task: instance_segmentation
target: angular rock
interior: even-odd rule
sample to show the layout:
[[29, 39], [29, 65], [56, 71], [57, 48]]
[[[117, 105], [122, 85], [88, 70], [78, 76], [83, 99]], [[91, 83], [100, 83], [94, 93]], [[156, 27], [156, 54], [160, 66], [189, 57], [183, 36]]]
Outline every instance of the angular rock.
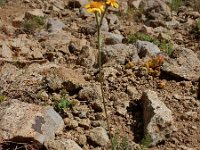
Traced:
[[78, 57], [78, 62], [77, 62], [78, 64], [88, 68], [92, 68], [95, 64], [97, 59], [97, 51], [96, 49], [92, 49], [92, 48], [87, 46], [83, 46], [80, 53]]
[[137, 50], [135, 46], [133, 45], [117, 44], [113, 45], [108, 45], [103, 48], [102, 53], [102, 59], [104, 63], [109, 63], [114, 64], [118, 63], [119, 64], [125, 64], [126, 59], [130, 59], [130, 61], [132, 61], [137, 62], [139, 59], [137, 52]]
[[162, 69], [165, 72], [176, 78], [181, 78], [187, 80], [196, 81], [199, 79], [200, 75], [200, 61], [198, 58], [197, 54], [192, 51], [192, 50], [185, 48], [178, 47], [172, 54], [172, 58], [169, 59], [164, 62]]
[[166, 106], [158, 97], [156, 92], [149, 90], [145, 90], [147, 91], [144, 91], [142, 96], [141, 99], [143, 102], [143, 112], [144, 128], [145, 134], [147, 137], [148, 135], [151, 140], [151, 145], [153, 146], [162, 141], [166, 139], [166, 137], [170, 136], [175, 129], [172, 113], [170, 109], [166, 107]]
[[171, 11], [169, 6], [162, 0], [147, 0], [145, 1], [144, 2], [144, 12], [147, 18], [148, 18], [146, 22], [148, 24], [152, 24], [150, 25], [157, 26], [164, 25], [166, 20], [170, 20], [171, 18]]
[[105, 129], [101, 127], [97, 127], [93, 129], [92, 129], [89, 134], [88, 138], [93, 142], [94, 142], [94, 145], [104, 146], [108, 144], [109, 140], [108, 134], [107, 133]]
[[131, 6], [132, 6], [137, 9], [138, 9], [142, 1], [143, 0], [133, 0], [135, 1], [131, 1]]
[[154, 56], [160, 53], [161, 52], [157, 45], [156, 45], [152, 43], [147, 41], [143, 41], [137, 40], [136, 42], [136, 46], [138, 49], [138, 54], [140, 58], [146, 57], [149, 56], [149, 57]]
[[12, 99], [1, 103], [0, 108], [0, 138], [8, 140], [14, 137], [20, 136], [25, 138], [27, 137], [32, 138], [40, 142], [40, 143], [44, 143], [45, 141], [52, 140], [55, 138], [55, 134], [60, 132], [62, 131], [64, 127], [64, 123], [61, 117], [55, 112], [53, 108], [48, 106], [44, 107], [19, 101], [15, 99]]
[[118, 34], [116, 34], [108, 32], [104, 32], [103, 34], [105, 38], [105, 44], [110, 45], [112, 45], [122, 43], [122, 41], [124, 37], [122, 35]]
[[65, 89], [69, 92], [75, 91], [80, 89], [86, 82], [84, 78], [79, 71], [75, 71], [69, 68], [62, 67], [56, 66], [58, 67], [53, 67], [42, 71], [43, 74], [46, 74], [46, 78], [48, 83], [46, 84], [53, 90]]
[[25, 18], [28, 19], [35, 17], [44, 17], [44, 13], [43, 13], [42, 9], [34, 9], [30, 11], [27, 11], [25, 14]]
[[48, 18], [47, 26], [47, 30], [50, 32], [57, 32], [62, 31], [62, 30], [65, 26], [65, 24], [61, 21], [57, 19], [50, 18], [49, 20]]
[[117, 15], [113, 14], [110, 14], [106, 15], [106, 18], [108, 21], [110, 31], [112, 31], [116, 29], [119, 29], [120, 25], [120, 22]]
[[75, 141], [68, 139], [63, 139], [59, 140], [52, 140], [48, 141], [45, 143], [45, 147], [49, 150], [82, 150], [82, 149]]
[[0, 45], [0, 57], [7, 58], [12, 58], [13, 54], [12, 50], [6, 45], [8, 44], [6, 44], [2, 41], [3, 42], [0, 41], [1, 42]]
[[89, 84], [91, 85], [86, 85], [79, 91], [78, 96], [81, 100], [93, 102], [91, 101], [100, 100], [101, 100], [101, 92], [100, 87], [95, 84]]

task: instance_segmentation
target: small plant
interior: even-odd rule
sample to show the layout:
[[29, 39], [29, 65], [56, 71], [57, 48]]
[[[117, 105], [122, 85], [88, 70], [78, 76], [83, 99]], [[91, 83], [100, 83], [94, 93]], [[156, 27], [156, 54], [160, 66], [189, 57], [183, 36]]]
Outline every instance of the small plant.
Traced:
[[159, 48], [170, 56], [172, 54], [173, 50], [173, 44], [170, 42], [165, 41], [167, 40], [161, 40], [159, 45], [158, 46]]
[[171, 55], [173, 51], [173, 45], [172, 43], [165, 40], [159, 40], [154, 37], [151, 36], [140, 32], [138, 32], [136, 33], [128, 36], [128, 43], [135, 43], [137, 40], [146, 41], [153, 43], [158, 46], [161, 50], [169, 55]]
[[199, 37], [200, 39], [200, 20], [199, 18], [196, 22], [196, 23], [195, 27], [191, 30], [191, 35], [192, 33], [194, 37], [198, 39]]
[[37, 29], [41, 29], [45, 24], [45, 18], [43, 17], [36, 16], [32, 17], [30, 19], [26, 19], [23, 24], [23, 28], [24, 32], [31, 34], [33, 34]]
[[6, 0], [0, 0], [0, 6], [4, 5], [6, 2]]
[[118, 133], [115, 133], [115, 134], [112, 141], [112, 150], [132, 150], [131, 146], [128, 141], [128, 139], [124, 137], [120, 143], [118, 136]]
[[200, 34], [200, 20], [199, 18], [196, 22], [196, 25], [194, 29], [194, 33], [199, 34]]
[[6, 100], [6, 96], [5, 96], [1, 94], [0, 95], [0, 103], [4, 102]]
[[164, 56], [160, 55], [159, 55], [155, 57], [145, 63], [143, 67], [147, 68], [148, 74], [152, 76], [155, 76], [156, 77], [160, 75], [160, 69], [164, 62]]
[[184, 5], [185, 1], [184, 3], [184, 0], [172, 0], [170, 6], [172, 10], [177, 11], [178, 11], [178, 8]]
[[73, 105], [73, 103], [68, 100], [68, 99], [64, 97], [62, 98], [61, 99], [58, 103], [57, 107], [59, 108], [57, 109], [64, 110], [68, 108], [71, 108]]
[[159, 43], [161, 42], [157, 39], [149, 35], [139, 32], [136, 33], [128, 36], [128, 43], [134, 43], [138, 40], [151, 42], [157, 45], [161, 44]]
[[146, 134], [142, 140], [141, 143], [141, 149], [144, 150], [148, 148], [152, 142], [152, 140], [149, 134]]
[[101, 30], [103, 19], [104, 18], [107, 11], [110, 7], [117, 8], [119, 8], [119, 5], [117, 1], [115, 0], [106, 0], [104, 1], [90, 1], [87, 5], [86, 3], [85, 7], [87, 11], [87, 12], [94, 13], [95, 18], [96, 22], [97, 34], [97, 39], [98, 57], [99, 75], [99, 79], [101, 88], [101, 92], [103, 103], [103, 105], [105, 113], [107, 125], [109, 133], [110, 139], [111, 137], [111, 132], [109, 120], [107, 111], [106, 104], [105, 96], [103, 88], [104, 82], [102, 60], [102, 55], [101, 57], [102, 49], [101, 51], [102, 45]]

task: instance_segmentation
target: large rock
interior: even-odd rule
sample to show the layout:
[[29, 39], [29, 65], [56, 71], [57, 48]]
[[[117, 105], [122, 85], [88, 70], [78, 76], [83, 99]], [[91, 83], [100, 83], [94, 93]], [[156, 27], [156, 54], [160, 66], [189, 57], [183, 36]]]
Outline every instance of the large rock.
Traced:
[[49, 150], [82, 150], [82, 149], [75, 141], [68, 139], [64, 140], [64, 139], [60, 140], [54, 140], [48, 141], [45, 143], [45, 147]]
[[103, 48], [102, 53], [103, 54], [102, 58], [104, 63], [109, 63], [113, 64], [111, 63], [125, 64], [126, 59], [131, 59], [130, 61], [138, 62], [137, 61], [139, 60], [139, 56], [138, 56], [136, 47], [133, 45], [117, 44], [113, 45], [108, 45]]
[[177, 128], [175, 128], [171, 110], [167, 108], [165, 104], [159, 99], [156, 92], [150, 90], [146, 90], [147, 91], [144, 91], [141, 100], [142, 98], [143, 104], [143, 114], [144, 126], [145, 136], [149, 137], [151, 141], [151, 145], [155, 145], [160, 142], [166, 139], [167, 136], [171, 136], [169, 135]]
[[161, 52], [157, 45], [156, 45], [153, 43], [147, 41], [143, 41], [137, 40], [136, 42], [136, 46], [138, 49], [138, 54], [140, 58], [146, 57], [147, 56], [152, 57], [150, 56], [154, 56], [160, 53]]
[[64, 127], [64, 123], [61, 117], [55, 112], [53, 108], [49, 106], [45, 107], [42, 107], [34, 104], [30, 104], [19, 101], [15, 99], [13, 99], [5, 102], [1, 103], [0, 108], [0, 139], [4, 139], [8, 140], [15, 137], [33, 138], [41, 143], [43, 143], [48, 140], [52, 140], [55, 138], [55, 134], [61, 132]]
[[191, 50], [186, 48], [178, 48], [178, 49], [174, 51], [171, 58], [164, 62], [162, 69], [165, 72], [176, 78], [181, 78], [187, 80], [197, 81], [199, 79], [200, 75], [200, 61], [198, 58], [197, 54], [195, 53]]

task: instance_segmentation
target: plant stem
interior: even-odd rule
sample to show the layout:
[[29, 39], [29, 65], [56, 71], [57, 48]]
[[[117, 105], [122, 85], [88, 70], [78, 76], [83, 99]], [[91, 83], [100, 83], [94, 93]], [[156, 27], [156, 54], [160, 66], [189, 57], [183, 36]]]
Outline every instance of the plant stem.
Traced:
[[101, 20], [99, 23], [98, 17], [96, 12], [95, 15], [95, 16], [97, 24], [97, 31], [98, 35], [96, 36], [98, 36], [97, 41], [98, 39], [98, 56], [99, 72], [99, 77], [101, 89], [102, 98], [103, 102], [103, 106], [105, 111], [106, 120], [109, 134], [110, 139], [111, 137], [111, 131], [109, 121], [107, 110], [106, 105], [105, 97], [103, 88], [104, 82], [103, 72], [102, 65], [101, 50], [101, 39], [100, 34], [101, 24]]

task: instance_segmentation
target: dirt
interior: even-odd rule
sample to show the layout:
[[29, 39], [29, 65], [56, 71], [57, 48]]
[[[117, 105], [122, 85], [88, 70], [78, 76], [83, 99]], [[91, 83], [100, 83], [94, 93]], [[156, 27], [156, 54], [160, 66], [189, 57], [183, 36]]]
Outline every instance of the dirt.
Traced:
[[[140, 144], [143, 137], [143, 124], [142, 103], [140, 99], [142, 94], [145, 89], [151, 89], [157, 92], [159, 97], [173, 113], [175, 124], [177, 130], [164, 141], [156, 146], [147, 148], [151, 150], [190, 150], [200, 150], [200, 109], [199, 86], [199, 81], [187, 81], [170, 76], [161, 71], [161, 75], [158, 77], [148, 76], [150, 75], [141, 76], [137, 74], [137, 69], [140, 64], [138, 64], [130, 69], [126, 69], [124, 65], [117, 65], [111, 66], [118, 71], [112, 82], [105, 78], [104, 87], [109, 115], [109, 121], [111, 125], [112, 136], [117, 132], [120, 139], [127, 138], [131, 144], [132, 140], [134, 144]], [[40, 79], [38, 74], [34, 75], [34, 68], [37, 70], [39, 67], [29, 67], [33, 64], [24, 64], [2, 61], [0, 68], [1, 75], [6, 73], [5, 72], [4, 68], [8, 68], [6, 77], [1, 76], [1, 84], [4, 85], [0, 90], [7, 98], [16, 98], [26, 102], [42, 105], [48, 104], [54, 106], [54, 102], [51, 98], [50, 101], [41, 101], [36, 98], [38, 91], [44, 90], [51, 96], [55, 93], [60, 93], [59, 89], [54, 90], [47, 88], [46, 80], [41, 79], [50, 73], [44, 69]], [[67, 57], [67, 60], [63, 62], [60, 60], [59, 66], [73, 69], [77, 74], [72, 75], [72, 79], [76, 82], [83, 83], [87, 81], [98, 84], [96, 67], [95, 69], [90, 69], [76, 64], [76, 59], [78, 59], [79, 52], [72, 54], [56, 51], [52, 51], [57, 54], [57, 56], [61, 55], [62, 59]], [[77, 18], [76, 9], [72, 9], [66, 8], [66, 16], [61, 14], [63, 12], [53, 12], [45, 15], [48, 18], [56, 16], [69, 26], [73, 27], [72, 28], [71, 32], [74, 37], [85, 39], [92, 44], [94, 44], [94, 36], [81, 33], [76, 29], [87, 24], [87, 21], [82, 18]], [[12, 21], [15, 17], [20, 16], [32, 8], [31, 4], [36, 2], [25, 3], [20, 0], [17, 1], [11, 0], [1, 7], [0, 22], [2, 26], [12, 26]], [[104, 112], [94, 112], [91, 105], [88, 102], [80, 101], [80, 105], [75, 109], [86, 110], [87, 116], [93, 124], [98, 123], [106, 128]], [[174, 34], [178, 32], [182, 34], [184, 41], [180, 44], [196, 52], [200, 49], [199, 38], [195, 38], [191, 36], [190, 32], [189, 32], [179, 28], [174, 29]], [[126, 36], [127, 33], [137, 31], [143, 25], [142, 21], [138, 22], [131, 18], [129, 13], [128, 18], [128, 21], [126, 17], [120, 17], [121, 26], [127, 28], [127, 30], [124, 29], [122, 33]], [[89, 132], [79, 127], [71, 130], [66, 129], [60, 137], [69, 138], [79, 143], [79, 136], [87, 134]], [[117, 101], [121, 103], [129, 100], [129, 106], [127, 109], [125, 116], [118, 114], [113, 104]], [[16, 38], [20, 35], [17, 32], [11, 36], [7, 35], [2, 29], [0, 35], [0, 40]], [[127, 86], [134, 86], [138, 92], [137, 95], [131, 96], [127, 94]], [[78, 94], [79, 89], [69, 93], [69, 99], [78, 100]], [[83, 148], [85, 150], [94, 148], [88, 143], [84, 143]], [[72, 115], [76, 116], [72, 109], [66, 114], [64, 114], [64, 117]], [[67, 70], [58, 70], [57, 74], [61, 73], [63, 77]], [[33, 35], [28, 35], [30, 41], [36, 39]], [[131, 31], [128, 24], [132, 24], [135, 28]], [[35, 60], [27, 58], [27, 62]], [[41, 46], [43, 42], [37, 42]], [[42, 59], [48, 59], [46, 56]], [[4, 64], [11, 64], [12, 66], [6, 65]], [[70, 78], [71, 74], [66, 77]], [[163, 83], [163, 87], [159, 85]], [[117, 97], [115, 101], [114, 95]], [[71, 30], [69, 28], [64, 30]], [[3, 79], [6, 83], [2, 82]], [[66, 3], [69, 1], [63, 1]], [[76, 69], [80, 70], [76, 72]]]

